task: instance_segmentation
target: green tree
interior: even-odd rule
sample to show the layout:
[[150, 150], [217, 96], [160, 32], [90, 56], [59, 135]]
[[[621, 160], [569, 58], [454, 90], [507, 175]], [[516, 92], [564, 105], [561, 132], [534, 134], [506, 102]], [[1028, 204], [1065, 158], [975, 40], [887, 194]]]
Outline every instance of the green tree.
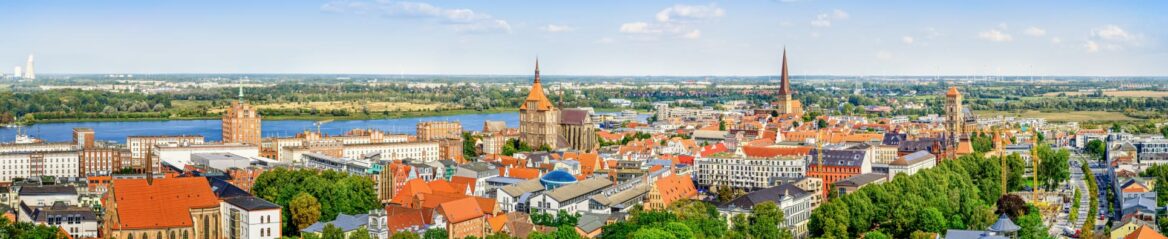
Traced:
[[477, 158], [478, 153], [476, 149], [477, 142], [480, 138], [473, 135], [469, 132], [462, 133], [463, 143], [463, 155], [465, 159], [470, 160]]
[[362, 227], [350, 233], [348, 239], [371, 239], [371, 237], [367, 229], [363, 227]]
[[927, 232], [933, 232], [940, 233], [947, 229], [947, 223], [946, 219], [942, 213], [939, 209], [930, 207], [923, 210], [919, 218], [918, 219], [920, 230]]
[[392, 239], [421, 239], [419, 235], [415, 233], [407, 231], [401, 231], [403, 232], [398, 232], [394, 233], [389, 237]]
[[756, 205], [752, 209], [752, 214], [750, 219], [749, 234], [754, 238], [791, 238], [792, 236], [789, 231], [784, 228], [778, 228], [779, 224], [785, 219], [782, 210], [773, 202], [767, 201]]
[[440, 229], [434, 229], [428, 230], [423, 234], [422, 238], [425, 239], [448, 239], [448, 232], [444, 229], [438, 228]]
[[661, 229], [657, 228], [641, 228], [633, 233], [628, 237], [631, 239], [679, 239], [671, 233]]
[[864, 239], [892, 239], [892, 237], [880, 231], [872, 231], [864, 234]]
[[1039, 180], [1048, 191], [1053, 191], [1058, 184], [1069, 179], [1070, 174], [1069, 169], [1069, 163], [1070, 153], [1065, 149], [1060, 149], [1056, 151], [1051, 149], [1049, 145], [1040, 145], [1036, 148], [1037, 153], [1041, 160], [1040, 164], [1041, 170], [1039, 170]]
[[320, 204], [315, 197], [305, 192], [301, 192], [294, 197], [289, 205], [292, 215], [293, 223], [297, 226], [297, 230], [303, 229], [316, 222], [320, 219]]
[[321, 232], [321, 239], [345, 239], [344, 233], [341, 228], [337, 227], [330, 223], [327, 223]]

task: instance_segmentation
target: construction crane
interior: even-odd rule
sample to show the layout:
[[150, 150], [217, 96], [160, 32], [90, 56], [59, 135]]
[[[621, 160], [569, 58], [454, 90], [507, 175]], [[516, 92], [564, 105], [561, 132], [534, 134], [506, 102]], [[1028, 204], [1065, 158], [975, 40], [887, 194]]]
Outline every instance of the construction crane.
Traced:
[[333, 119], [324, 119], [326, 120], [322, 120], [314, 122], [314, 126], [318, 129], [317, 130], [318, 135], [324, 135], [321, 133], [321, 129], [320, 129], [322, 125], [333, 121]]
[[1003, 195], [1007, 193], [1007, 188], [1008, 172], [1007, 168], [1009, 164], [1004, 156], [1005, 151], [1004, 144], [1005, 144], [1004, 139], [1001, 128], [995, 127], [993, 130], [995, 147], [1001, 164], [1001, 171], [1000, 175], [1001, 179], [1001, 188]]

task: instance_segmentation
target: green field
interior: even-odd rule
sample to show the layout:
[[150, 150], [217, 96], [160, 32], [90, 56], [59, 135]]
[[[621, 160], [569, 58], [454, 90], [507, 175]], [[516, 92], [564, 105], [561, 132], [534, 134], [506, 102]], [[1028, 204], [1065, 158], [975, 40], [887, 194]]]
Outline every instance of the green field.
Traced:
[[975, 114], [982, 117], [1002, 115], [1005, 116], [1013, 116], [1031, 118], [1043, 118], [1048, 121], [1057, 122], [1069, 122], [1073, 121], [1077, 122], [1090, 121], [1121, 121], [1138, 120], [1135, 118], [1130, 117], [1118, 112], [1092, 111], [1053, 112], [1041, 112], [1033, 111], [1013, 112], [991, 111], [977, 111]]

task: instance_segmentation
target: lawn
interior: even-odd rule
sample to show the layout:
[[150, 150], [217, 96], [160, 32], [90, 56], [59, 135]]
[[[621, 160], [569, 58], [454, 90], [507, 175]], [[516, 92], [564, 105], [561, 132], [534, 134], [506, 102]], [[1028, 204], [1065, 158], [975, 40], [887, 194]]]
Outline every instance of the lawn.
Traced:
[[1118, 121], [1137, 120], [1118, 112], [1092, 111], [1049, 112], [1032, 111], [1016, 112], [988, 111], [978, 111], [974, 113], [981, 117], [985, 117], [1001, 115], [1006, 116], [1016, 116], [1028, 118], [1043, 118], [1049, 121], [1055, 122], [1104, 121]]

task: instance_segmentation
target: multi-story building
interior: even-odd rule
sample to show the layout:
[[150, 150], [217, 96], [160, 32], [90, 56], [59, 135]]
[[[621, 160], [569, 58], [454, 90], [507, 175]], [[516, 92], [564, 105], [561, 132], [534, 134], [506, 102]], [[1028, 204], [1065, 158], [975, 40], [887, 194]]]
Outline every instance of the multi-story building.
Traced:
[[[760, 189], [774, 185], [773, 181], [780, 180], [793, 180], [806, 176], [806, 156], [793, 155], [763, 158], [755, 157], [700, 157], [695, 159], [695, 174], [698, 184], [706, 187], [752, 189]], [[807, 150], [805, 148], [802, 153], [806, 154]]]
[[80, 168], [79, 157], [79, 151], [75, 145], [67, 144], [68, 148], [60, 148], [49, 151], [40, 151], [43, 149], [38, 149], [38, 151], [28, 151], [0, 152], [0, 182], [10, 182], [17, 178], [25, 178], [45, 176], [62, 177], [78, 177]]
[[461, 124], [459, 122], [447, 121], [428, 121], [426, 122], [421, 122], [416, 125], [416, 136], [418, 141], [425, 141], [441, 139], [450, 139], [461, 138], [462, 128]]
[[662, 177], [653, 182], [648, 192], [643, 205], [644, 210], [665, 210], [671, 203], [685, 199], [695, 199], [698, 195], [692, 179], [689, 175], [674, 174], [669, 176]]
[[431, 141], [425, 142], [409, 142], [377, 143], [344, 145], [342, 157], [347, 158], [360, 159], [370, 157], [376, 155], [380, 155], [380, 160], [391, 160], [414, 159], [428, 162], [440, 160], [440, 150], [439, 143]]
[[241, 143], [251, 145], [258, 148], [261, 144], [262, 119], [257, 110], [250, 105], [242, 101], [242, 88], [240, 91], [240, 100], [234, 101], [222, 116], [222, 141], [225, 143]]
[[871, 161], [870, 157], [872, 156], [868, 149], [856, 149], [834, 149], [812, 150], [809, 159], [810, 164], [807, 169], [807, 176], [823, 179], [823, 187], [822, 192], [826, 199], [829, 191], [829, 186], [838, 181], [857, 175], [869, 173], [872, 171]]
[[778, 226], [786, 228], [792, 233], [795, 238], [807, 238], [808, 234], [808, 230], [807, 226], [813, 207], [811, 204], [812, 193], [807, 192], [796, 186], [789, 184], [781, 185], [752, 192], [748, 194], [732, 200], [718, 207], [718, 211], [728, 222], [733, 223], [730, 219], [737, 215], [750, 213], [752, 208], [764, 202], [772, 202], [782, 210], [784, 214], [784, 221]]
[[154, 172], [158, 172], [159, 159], [151, 159], [151, 167], [146, 166], [147, 157], [151, 157], [155, 146], [159, 144], [195, 144], [204, 143], [204, 137], [197, 135], [180, 135], [178, 136], [128, 136], [126, 140], [126, 145], [129, 149], [131, 162], [123, 162], [123, 167], [130, 167], [139, 172], [145, 172], [149, 169]]
[[91, 148], [95, 146], [95, 134], [92, 128], [73, 128], [73, 144], [77, 145], [83, 149]]
[[128, 160], [131, 153], [128, 149], [101, 147], [89, 147], [79, 150], [79, 160], [80, 168], [79, 175], [84, 176], [101, 176], [110, 175], [122, 169], [122, 162]]
[[486, 120], [488, 121], [484, 121], [484, 123], [482, 131], [484, 133], [488, 133], [501, 132], [507, 129], [505, 121], [494, 121]]
[[[110, 189], [105, 198], [102, 235], [108, 238], [223, 238], [219, 200], [212, 191], [209, 183], [202, 177], [182, 177], [178, 178], [114, 179]], [[165, 204], [159, 201], [165, 199]]]
[[189, 164], [192, 164], [192, 155], [196, 154], [205, 153], [234, 154], [241, 157], [248, 158], [258, 157], [259, 153], [259, 148], [254, 145], [239, 143], [203, 143], [199, 144], [160, 144], [155, 146], [152, 159], [156, 159], [155, 162], [165, 162], [175, 167], [182, 168]]
[[589, 111], [581, 109], [566, 109], [561, 111], [560, 134], [565, 140], [571, 149], [582, 151], [588, 151], [597, 148], [598, 142], [595, 130], [595, 125], [591, 120], [589, 116]]
[[[447, 231], [449, 238], [464, 238], [468, 237], [483, 238], [486, 232], [485, 225], [487, 224], [483, 211], [479, 205], [478, 201], [472, 197], [467, 197], [455, 200], [439, 204], [437, 209], [444, 219], [445, 227]], [[439, 223], [437, 219], [435, 224]]]
[[560, 112], [544, 94], [540, 78], [538, 59], [536, 62], [534, 81], [531, 89], [525, 101], [521, 104], [519, 109], [520, 117], [520, 140], [533, 148], [538, 148], [545, 146], [553, 148], [557, 148], [559, 144]]
[[23, 206], [19, 209], [21, 212], [19, 222], [29, 222], [41, 225], [57, 227], [66, 232], [73, 238], [98, 238], [99, 233], [98, 218], [91, 208], [57, 202], [49, 206]]
[[823, 192], [824, 188], [824, 184], [822, 179], [813, 177], [805, 177], [791, 184], [802, 189], [812, 194], [810, 201], [812, 209], [816, 208], [823, 203], [825, 196]]
[[585, 180], [558, 187], [537, 196], [531, 197], [529, 204], [531, 209], [547, 213], [554, 213], [560, 211], [565, 211], [570, 214], [589, 211], [589, 198], [594, 195], [598, 194], [605, 189], [614, 184], [606, 178], [591, 178]]
[[280, 206], [259, 198], [252, 196], [224, 198], [220, 204], [220, 212], [223, 237], [229, 239], [265, 239], [280, 238], [282, 229], [281, 208]]
[[888, 166], [888, 172], [889, 180], [891, 180], [901, 173], [907, 175], [911, 175], [925, 169], [932, 168], [936, 163], [936, 156], [926, 151], [919, 151], [911, 154], [899, 157]]

